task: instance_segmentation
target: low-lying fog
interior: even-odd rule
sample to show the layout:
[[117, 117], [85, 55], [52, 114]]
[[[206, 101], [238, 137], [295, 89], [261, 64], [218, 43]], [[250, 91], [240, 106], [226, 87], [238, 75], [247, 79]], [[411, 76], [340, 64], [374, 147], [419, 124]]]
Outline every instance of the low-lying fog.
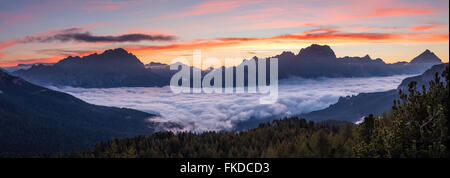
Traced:
[[395, 75], [397, 76], [361, 78], [326, 78], [314, 79], [292, 78], [280, 81], [279, 84], [279, 95], [277, 103], [269, 105], [259, 104], [260, 94], [175, 94], [171, 92], [170, 87], [166, 87], [160, 88], [156, 87], [116, 88], [105, 89], [101, 88], [94, 89], [76, 88], [67, 87], [61, 88], [51, 88], [71, 94], [93, 104], [131, 108], [151, 113], [156, 113], [161, 116], [153, 119], [153, 121], [163, 122], [172, 121], [183, 125], [185, 130], [189, 130], [199, 132], [209, 130], [228, 130], [232, 129], [235, 123], [252, 119], [279, 118], [322, 109], [338, 101], [339, 96], [355, 95], [362, 92], [369, 92], [384, 91], [396, 88], [404, 78], [409, 77], [409, 75]]

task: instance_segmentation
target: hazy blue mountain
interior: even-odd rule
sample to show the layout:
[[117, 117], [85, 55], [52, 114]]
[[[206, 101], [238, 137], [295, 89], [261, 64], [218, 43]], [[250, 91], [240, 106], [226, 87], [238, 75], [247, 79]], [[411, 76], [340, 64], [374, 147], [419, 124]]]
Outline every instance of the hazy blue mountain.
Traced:
[[70, 56], [61, 60], [55, 64], [50, 66], [37, 64], [26, 70], [19, 70], [12, 73], [21, 77], [34, 83], [46, 85], [83, 87], [88, 88], [100, 88], [123, 87], [157, 86], [168, 85], [169, 81], [165, 78], [158, 75], [145, 68], [144, 64], [134, 55], [121, 48], [111, 50], [107, 50], [100, 54], [97, 53], [82, 57], [74, 57]]
[[411, 77], [404, 79], [397, 89], [381, 92], [365, 93], [361, 93], [355, 96], [340, 97], [337, 103], [333, 104], [326, 108], [321, 110], [315, 111], [309, 113], [301, 114], [300, 116], [310, 120], [318, 121], [327, 120], [341, 120], [353, 122], [357, 121], [363, 117], [373, 113], [380, 114], [386, 111], [390, 110], [393, 104], [393, 100], [399, 98], [398, 90], [407, 91], [408, 85], [411, 81], [416, 81], [419, 90], [421, 90], [421, 86], [424, 85], [428, 87], [428, 82], [434, 78], [436, 72], [441, 73], [444, 71], [446, 66], [448, 66], [448, 62], [444, 64], [440, 64], [433, 66], [422, 74], [417, 76]]
[[159, 76], [161, 81], [164, 81], [164, 83], [169, 84], [170, 82], [171, 77], [176, 73], [179, 71], [177, 70], [170, 70], [170, 66], [166, 64], [155, 62], [150, 62], [150, 63], [145, 65], [145, 68], [155, 74]]
[[26, 70], [30, 68], [34, 65], [42, 64], [43, 65], [52, 65], [55, 63], [35, 63], [31, 64], [18, 64], [17, 66], [3, 67], [1, 68], [8, 72], [14, 72], [22, 69], [25, 70]]
[[119, 137], [129, 137], [142, 134], [150, 134], [160, 125], [150, 122], [146, 119], [153, 117], [154, 115], [131, 109], [101, 106], [90, 104], [85, 102], [70, 95], [32, 84], [20, 78], [12, 76], [0, 70], [0, 155], [9, 152], [46, 152], [65, 151], [85, 149], [90, 146], [99, 141]]

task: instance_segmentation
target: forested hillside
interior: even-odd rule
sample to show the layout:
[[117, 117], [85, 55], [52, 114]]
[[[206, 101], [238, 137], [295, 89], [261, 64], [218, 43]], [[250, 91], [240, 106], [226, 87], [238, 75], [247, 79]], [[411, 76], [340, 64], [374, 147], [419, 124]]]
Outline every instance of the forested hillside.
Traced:
[[155, 115], [131, 109], [101, 106], [87, 103], [71, 95], [35, 85], [17, 77], [12, 76], [0, 70], [0, 156], [27, 155], [39, 153], [49, 153], [62, 151], [66, 152], [89, 148], [99, 141], [107, 140], [118, 137], [128, 137], [145, 134], [149, 134], [155, 131], [157, 124], [147, 121], [147, 119]]
[[[208, 132], [199, 134], [183, 132], [175, 134], [170, 132], [161, 132], [148, 136], [140, 136], [132, 138], [117, 139], [97, 144], [93, 150], [69, 155], [76, 157], [191, 157], [328, 157], [385, 157], [389, 158], [408, 157], [448, 157], [448, 141], [449, 136], [448, 127], [449, 68], [447, 67], [441, 76], [445, 78], [445, 82], [440, 80], [440, 76], [436, 74], [435, 79], [429, 83], [429, 89], [418, 87], [415, 82], [410, 82], [408, 96], [400, 90], [400, 100], [395, 101], [391, 111], [380, 116], [370, 115], [359, 125], [349, 123], [328, 121], [316, 123], [297, 118], [287, 118], [267, 123], [260, 124], [257, 128], [239, 132], [226, 132], [222, 133]], [[53, 155], [57, 156], [69, 156], [67, 155]]]
[[315, 121], [334, 120], [340, 120], [352, 122], [358, 121], [362, 118], [370, 114], [381, 114], [390, 111], [393, 101], [400, 99], [399, 90], [403, 90], [403, 93], [408, 93], [409, 84], [413, 81], [417, 82], [417, 86], [421, 87], [423, 84], [427, 88], [429, 88], [429, 81], [434, 79], [436, 73], [440, 74], [449, 66], [448, 63], [444, 63], [435, 65], [421, 74], [416, 76], [405, 78], [397, 88], [397, 89], [379, 92], [361, 93], [352, 96], [340, 97], [338, 101], [328, 107], [323, 109], [301, 114], [298, 116], [300, 117]]

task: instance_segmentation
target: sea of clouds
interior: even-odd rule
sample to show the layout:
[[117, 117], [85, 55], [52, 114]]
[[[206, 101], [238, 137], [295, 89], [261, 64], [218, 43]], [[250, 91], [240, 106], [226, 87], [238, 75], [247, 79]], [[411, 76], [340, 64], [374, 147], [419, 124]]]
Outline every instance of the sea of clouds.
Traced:
[[182, 93], [176, 94], [171, 92], [170, 87], [144, 87], [98, 88], [91, 89], [66, 87], [60, 88], [50, 87], [53, 89], [71, 94], [90, 103], [101, 105], [131, 108], [160, 115], [150, 120], [157, 122], [174, 122], [184, 126], [183, 130], [188, 130], [198, 132], [210, 130], [231, 130], [235, 127], [237, 123], [254, 119], [278, 118], [295, 115], [325, 108], [338, 101], [339, 96], [355, 95], [364, 92], [371, 92], [384, 91], [396, 88], [404, 78], [411, 76], [409, 75], [395, 75], [397, 76], [361, 78], [324, 78], [314, 79], [292, 78], [279, 81], [279, 95], [277, 103], [268, 105], [260, 104], [259, 99], [263, 94], [207, 94], [203, 93], [197, 94], [190, 94]]

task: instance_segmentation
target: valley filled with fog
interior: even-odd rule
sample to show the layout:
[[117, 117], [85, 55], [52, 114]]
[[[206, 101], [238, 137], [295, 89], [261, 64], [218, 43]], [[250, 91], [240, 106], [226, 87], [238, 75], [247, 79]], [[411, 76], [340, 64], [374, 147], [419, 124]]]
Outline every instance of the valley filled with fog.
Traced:
[[132, 87], [110, 88], [84, 88], [62, 87], [63, 88], [49, 87], [56, 90], [68, 93], [93, 104], [131, 108], [159, 115], [149, 120], [156, 122], [174, 122], [182, 125], [184, 130], [199, 132], [210, 130], [233, 130], [236, 123], [247, 121], [251, 119], [263, 121], [269, 119], [273, 119], [305, 113], [325, 108], [338, 101], [340, 96], [354, 95], [365, 92], [371, 92], [384, 91], [396, 88], [404, 78], [412, 75], [394, 75], [396, 76], [360, 78], [321, 78], [315, 79], [293, 78], [281, 80], [279, 83], [278, 101], [274, 104], [266, 105], [259, 103], [259, 99], [264, 94], [227, 94], [223, 93], [215, 94], [211, 94], [199, 93], [201, 94], [184, 93], [176, 94], [172, 92], [168, 86], [164, 87]]

